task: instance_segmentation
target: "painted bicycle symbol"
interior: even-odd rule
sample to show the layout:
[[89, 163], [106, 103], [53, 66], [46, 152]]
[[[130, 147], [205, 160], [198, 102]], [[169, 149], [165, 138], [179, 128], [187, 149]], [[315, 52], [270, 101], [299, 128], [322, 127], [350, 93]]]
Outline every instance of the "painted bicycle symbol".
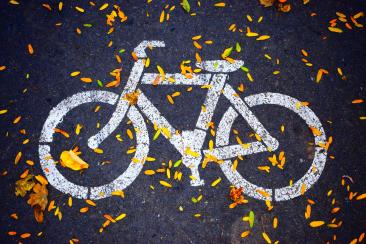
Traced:
[[[159, 111], [137, 86], [140, 84], [153, 85], [159, 75], [158, 73], [144, 73], [144, 61], [147, 57], [145, 48], [165, 47], [164, 41], [153, 41], [143, 41], [133, 50], [138, 59], [134, 64], [122, 94], [116, 94], [112, 92], [95, 90], [77, 93], [65, 99], [52, 109], [43, 127], [40, 138], [39, 152], [41, 166], [50, 184], [60, 191], [76, 198], [84, 199], [89, 198], [94, 200], [109, 197], [113, 191], [122, 190], [129, 186], [136, 178], [142, 170], [143, 164], [131, 161], [126, 171], [111, 182], [101, 186], [89, 187], [75, 184], [66, 179], [58, 170], [50, 152], [50, 144], [53, 140], [54, 130], [63, 120], [67, 113], [79, 106], [86, 103], [103, 103], [115, 106], [115, 110], [107, 124], [96, 134], [88, 139], [88, 146], [92, 149], [97, 148], [118, 127], [125, 116], [132, 122], [136, 132], [136, 150], [134, 158], [143, 163], [148, 154], [150, 142], [148, 132], [142, 114], [149, 120], [160, 128], [164, 128], [169, 133], [162, 133], [182, 156], [182, 162], [191, 172], [191, 186], [200, 186], [204, 184], [198, 169], [204, 156], [210, 156], [224, 162], [218, 165], [232, 185], [242, 187], [246, 195], [261, 200], [282, 201], [291, 199], [301, 195], [301, 189], [304, 184], [307, 191], [318, 180], [325, 166], [327, 151], [319, 145], [326, 145], [326, 137], [321, 122], [311, 109], [306, 106], [296, 106], [300, 101], [284, 94], [266, 92], [253, 95], [241, 99], [227, 82], [229, 76], [228, 73], [236, 71], [243, 65], [243, 61], [237, 60], [233, 63], [222, 60], [203, 61], [195, 65], [208, 73], [195, 74], [191, 79], [179, 73], [166, 74], [166, 80], [159, 80], [159, 85], [176, 86], [186, 85], [193, 86], [209, 86], [208, 92], [203, 105], [207, 108], [201, 111], [197, 120], [194, 130], [186, 130], [179, 134], [173, 126], [161, 115]], [[232, 169], [232, 159], [241, 156], [276, 150], [280, 143], [270, 134], [249, 108], [263, 104], [282, 106], [292, 111], [302, 118], [309, 127], [315, 128], [321, 132], [314, 136], [315, 153], [313, 161], [308, 170], [302, 177], [291, 185], [280, 188], [268, 189], [254, 184], [244, 179], [240, 173]], [[238, 116], [242, 116], [254, 132], [263, 140], [249, 143], [245, 147], [239, 144], [229, 145], [229, 139], [232, 125]], [[208, 125], [212, 118], [221, 93], [227, 98], [231, 105], [220, 121], [217, 130], [215, 148], [203, 149], [203, 145], [208, 131]], [[124, 97], [134, 92], [140, 93], [136, 104], [130, 104]], [[174, 79], [174, 83], [167, 81], [170, 77]], [[186, 154], [187, 149], [194, 153]]]

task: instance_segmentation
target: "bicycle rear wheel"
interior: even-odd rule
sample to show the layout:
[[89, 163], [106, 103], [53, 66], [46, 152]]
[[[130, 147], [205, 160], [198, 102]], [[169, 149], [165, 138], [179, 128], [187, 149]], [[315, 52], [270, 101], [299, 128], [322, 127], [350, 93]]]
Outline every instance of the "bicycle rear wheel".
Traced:
[[[245, 194], [256, 199], [274, 201], [283, 201], [291, 199], [301, 195], [303, 192], [302, 188], [305, 187], [305, 191], [309, 190], [316, 182], [319, 178], [325, 166], [326, 160], [327, 152], [321, 145], [326, 145], [326, 136], [320, 121], [313, 111], [306, 106], [297, 107], [300, 101], [289, 96], [277, 93], [261, 93], [246, 97], [244, 100], [249, 107], [253, 107], [259, 105], [275, 105], [284, 107], [296, 113], [305, 121], [309, 128], [315, 128], [321, 133], [314, 136], [315, 150], [313, 162], [305, 175], [290, 186], [271, 189], [258, 186], [244, 179], [240, 173], [232, 169], [232, 164], [231, 160], [225, 160], [220, 166], [224, 174], [231, 183], [236, 187], [242, 187]], [[225, 112], [219, 124], [217, 132], [216, 145], [219, 147], [223, 147], [228, 145], [230, 136], [231, 128], [235, 120], [240, 114], [231, 107]], [[252, 151], [258, 152], [265, 151], [259, 148]]]
[[[90, 103], [103, 103], [113, 105], [117, 102], [119, 96], [115, 93], [104, 91], [89, 91], [78, 93], [65, 99], [52, 109], [43, 127], [40, 138], [39, 151], [40, 163], [44, 173], [51, 185], [60, 191], [73, 197], [81, 199], [93, 199], [93, 200], [110, 197], [113, 191], [123, 190], [133, 182], [140, 172], [144, 163], [136, 163], [131, 161], [127, 169], [118, 177], [111, 182], [100, 186], [91, 187], [79, 185], [71, 182], [62, 175], [56, 166], [57, 162], [53, 158], [51, 154], [51, 147], [50, 145], [53, 141], [54, 129], [62, 122], [64, 118], [70, 111], [83, 104]], [[131, 121], [136, 133], [136, 151], [133, 157], [134, 161], [143, 162], [148, 153], [149, 145], [149, 138], [145, 123], [142, 116], [134, 106], [130, 106], [127, 116]]]

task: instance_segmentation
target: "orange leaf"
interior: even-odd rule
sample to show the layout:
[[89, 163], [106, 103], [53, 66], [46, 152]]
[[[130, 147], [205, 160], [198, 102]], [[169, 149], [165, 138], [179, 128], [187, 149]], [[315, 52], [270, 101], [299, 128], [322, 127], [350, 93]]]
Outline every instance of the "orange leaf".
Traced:
[[80, 78], [80, 80], [86, 83], [91, 83], [92, 81], [92, 79], [88, 77], [84, 77]]
[[36, 180], [42, 184], [43, 185], [47, 185], [48, 183], [47, 179], [41, 175], [37, 175], [36, 177], [35, 175]]
[[18, 164], [22, 156], [22, 152], [20, 152], [22, 151], [18, 152], [16, 156], [14, 161], [15, 165]]
[[362, 99], [356, 99], [352, 101], [352, 104], [357, 104], [362, 103], [365, 101]]
[[314, 228], [319, 227], [325, 224], [325, 222], [323, 221], [312, 221], [311, 223], [310, 221], [310, 226]]
[[24, 239], [27, 238], [28, 238], [32, 235], [29, 233], [24, 233], [19, 236]]
[[84, 213], [88, 212], [89, 208], [88, 207], [84, 207], [80, 209], [80, 213]]
[[34, 54], [34, 50], [31, 44], [28, 44], [27, 48], [28, 46], [28, 50], [29, 54], [32, 54], [30, 55]]
[[61, 154], [60, 158], [60, 162], [63, 167], [67, 167], [71, 169], [76, 171], [79, 170], [86, 169], [90, 166], [78, 156], [77, 155], [74, 151], [70, 150], [68, 151], [63, 151]]
[[69, 138], [70, 137], [68, 133], [65, 131], [58, 128], [54, 128], [54, 130], [56, 133], [60, 133], [61, 134], [67, 138]]
[[88, 200], [87, 198], [86, 203], [92, 206], [96, 206], [96, 203], [93, 201], [89, 199]]

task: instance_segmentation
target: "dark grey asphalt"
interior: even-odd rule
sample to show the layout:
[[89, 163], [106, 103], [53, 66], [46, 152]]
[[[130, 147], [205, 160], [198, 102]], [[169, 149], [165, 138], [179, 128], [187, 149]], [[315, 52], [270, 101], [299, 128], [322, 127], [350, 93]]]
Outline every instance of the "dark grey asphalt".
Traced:
[[[366, 192], [365, 141], [366, 121], [360, 121], [359, 116], [366, 116], [365, 104], [353, 105], [352, 100], [365, 97], [366, 37], [364, 28], [345, 31], [341, 34], [332, 33], [327, 30], [329, 20], [336, 17], [336, 10], [352, 15], [365, 10], [364, 1], [312, 1], [305, 6], [299, 1], [293, 1], [293, 10], [285, 15], [273, 9], [264, 9], [255, 1], [227, 1], [226, 8], [215, 8], [212, 1], [202, 1], [200, 9], [192, 0], [192, 10], [198, 16], [187, 16], [176, 0], [169, 22], [159, 23], [159, 16], [166, 3], [154, 0], [151, 4], [141, 1], [123, 1], [119, 4], [128, 17], [126, 23], [115, 23], [115, 32], [107, 36], [108, 28], [105, 23], [105, 11], [99, 11], [84, 1], [64, 3], [63, 12], [57, 11], [57, 3], [53, 0], [51, 12], [42, 7], [42, 1], [22, 1], [18, 7], [3, 1], [0, 5], [0, 65], [6, 65], [7, 69], [0, 72], [0, 109], [7, 108], [9, 113], [0, 116], [0, 172], [8, 171], [8, 175], [0, 177], [0, 239], [2, 243], [19, 241], [19, 235], [12, 237], [7, 235], [7, 231], [29, 232], [33, 235], [23, 242], [42, 243], [67, 243], [72, 238], [77, 238], [83, 243], [240, 243], [264, 243], [261, 232], [266, 232], [273, 241], [278, 240], [282, 243], [323, 243], [331, 240], [336, 234], [338, 243], [347, 243], [361, 234], [366, 229], [365, 201], [349, 201], [347, 192], [341, 185], [341, 176], [346, 175], [353, 177], [352, 192]], [[250, 83], [243, 71], [231, 75], [230, 83], [236, 88], [242, 81], [246, 88], [242, 96], [268, 91], [283, 93], [308, 102], [322, 122], [327, 135], [335, 138], [328, 153], [336, 158], [328, 159], [326, 167], [318, 183], [303, 196], [287, 202], [275, 203], [273, 211], [267, 211], [264, 202], [248, 198], [248, 204], [229, 209], [229, 183], [217, 165], [211, 164], [200, 173], [207, 185], [196, 188], [189, 185], [189, 171], [182, 167], [183, 181], [174, 183], [170, 190], [159, 185], [159, 179], [166, 179], [165, 175], [147, 176], [142, 173], [126, 191], [126, 199], [114, 197], [99, 201], [87, 214], [78, 213], [80, 208], [87, 205], [84, 201], [74, 199], [72, 209], [67, 206], [68, 197], [49, 186], [50, 200], [55, 200], [63, 214], [62, 222], [50, 213], [46, 213], [44, 224], [37, 224], [33, 217], [33, 211], [23, 198], [14, 195], [15, 182], [26, 168], [25, 158], [37, 162], [30, 170], [36, 174], [41, 174], [37, 150], [41, 128], [51, 109], [63, 99], [77, 92], [98, 89], [121, 93], [134, 61], [129, 54], [140, 41], [152, 39], [165, 40], [166, 48], [151, 52], [152, 64], [149, 72], [155, 72], [157, 63], [168, 72], [178, 72], [181, 60], [194, 59], [195, 49], [190, 38], [196, 35], [203, 35], [203, 40], [214, 40], [213, 46], [205, 46], [200, 53], [203, 59], [218, 59], [225, 48], [241, 43], [242, 52], [232, 56], [244, 60], [255, 80]], [[279, 141], [288, 161], [286, 171], [273, 170], [269, 175], [257, 170], [257, 166], [267, 163], [268, 153], [247, 157], [239, 164], [238, 171], [254, 183], [269, 186], [287, 184], [290, 179], [299, 179], [308, 168], [301, 160], [310, 161], [313, 149], [306, 144], [311, 140], [311, 135], [305, 124], [295, 115], [283, 109], [264, 106], [252, 109], [263, 124]], [[72, 112], [63, 123], [62, 128], [72, 133], [75, 123], [89, 125], [80, 137], [67, 140], [57, 137], [53, 150], [56, 154], [77, 144], [85, 154], [85, 160], [94, 164], [83, 175], [64, 169], [59, 169], [70, 179], [80, 184], [96, 185], [107, 183], [127, 168], [125, 150], [134, 143], [120, 144], [112, 137], [103, 144], [104, 154], [98, 157], [86, 149], [86, 139], [96, 131], [96, 123], [106, 124], [114, 108], [103, 106], [99, 113], [94, 113], [95, 104], [85, 106]], [[188, 129], [193, 127], [205, 94], [199, 88], [188, 94], [184, 88], [163, 87], [144, 87], [142, 88], [169, 121], [179, 129]], [[161, 136], [152, 143], [149, 155], [158, 159], [145, 165], [144, 169], [158, 169], [162, 162], [179, 160], [179, 153]], [[312, 229], [304, 216], [307, 199], [314, 200], [312, 220], [323, 220], [329, 223], [334, 217], [344, 222], [338, 230], [325, 227]], [[122, 48], [127, 50], [122, 56], [122, 83], [118, 88], [100, 88], [94, 80], [100, 79], [105, 84], [113, 78], [107, 73], [120, 66], [113, 56]], [[238, 32], [232, 33], [227, 29], [234, 23], [243, 28], [249, 26], [254, 30], [271, 36], [270, 40], [259, 42]], [[123, 212], [128, 214], [124, 220], [110, 226], [100, 235], [98, 231], [104, 221], [103, 214], [117, 215]], [[239, 235], [250, 227], [241, 218], [250, 211], [255, 212], [255, 224], [249, 237], [241, 239]], [[86, 84], [69, 74], [78, 69], [86, 76], [93, 78], [94, 83]], [[213, 121], [217, 123], [230, 104], [223, 98]], [[314, 67], [306, 67], [301, 60], [301, 49], [307, 50]], [[165, 96], [175, 91], [182, 91], [182, 96], [177, 98], [174, 106], [169, 104]], [[251, 131], [241, 119], [234, 124], [243, 136]], [[324, 68], [330, 71], [317, 85], [315, 78], [318, 68]], [[330, 214], [333, 196], [341, 210], [338, 214]], [[14, 157], [19, 150], [25, 154], [19, 165], [14, 166]], [[257, 20], [260, 16], [264, 17], [262, 24], [246, 20], [247, 13]], [[30, 57], [25, 47], [31, 42], [36, 53]], [[264, 53], [280, 60], [279, 66], [265, 58]], [[220, 176], [223, 180], [215, 189], [209, 184]], [[280, 226], [274, 231], [271, 220], [277, 215]], [[347, 78], [343, 81], [337, 73], [337, 67], [341, 67]], [[201, 194], [204, 199], [195, 205], [190, 199]], [[19, 124], [13, 126], [12, 121], [18, 114], [23, 117]], [[84, 7], [86, 12], [82, 14], [73, 9], [76, 5]], [[11, 213], [18, 213], [19, 221], [9, 218]], [[97, 164], [108, 159], [112, 164], [101, 166]], [[285, 124], [286, 132], [282, 135], [278, 129]], [[21, 135], [18, 130], [25, 128], [28, 136]], [[81, 36], [74, 32], [78, 26], [83, 31]], [[117, 130], [124, 136], [126, 125]], [[30, 143], [22, 145], [24, 138], [30, 138]], [[155, 133], [150, 123], [150, 139]], [[114, 43], [111, 48], [106, 47], [111, 39]], [[271, 74], [275, 70], [281, 70], [278, 76]], [[44, 232], [40, 238], [35, 235], [39, 232]], [[332, 197], [326, 195], [333, 188]], [[198, 213], [202, 214], [200, 218], [193, 217]], [[318, 15], [310, 18], [312, 11]], [[183, 205], [183, 213], [177, 209]], [[62, 21], [61, 27], [54, 25]], [[88, 23], [93, 27], [82, 27]], [[146, 17], [147, 10], [152, 17]]]

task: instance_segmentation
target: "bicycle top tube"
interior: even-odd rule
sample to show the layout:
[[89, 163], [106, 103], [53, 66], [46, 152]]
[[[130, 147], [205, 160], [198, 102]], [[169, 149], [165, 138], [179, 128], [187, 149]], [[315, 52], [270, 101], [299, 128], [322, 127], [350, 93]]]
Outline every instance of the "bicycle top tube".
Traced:
[[141, 80], [141, 84], [148, 85], [152, 85], [156, 84], [161, 85], [195, 85], [199, 86], [208, 85], [210, 84], [211, 74], [193, 74], [192, 78], [187, 78], [186, 76], [179, 73], [172, 74], [166, 73], [166, 77], [163, 81], [159, 73], [144, 73]]
[[244, 62], [245, 61], [239, 60], [234, 60], [233, 64], [225, 60], [206, 60], [208, 61], [197, 62], [196, 65], [197, 67], [209, 72], [218, 73], [229, 73], [234, 72], [238, 70], [243, 66]]

